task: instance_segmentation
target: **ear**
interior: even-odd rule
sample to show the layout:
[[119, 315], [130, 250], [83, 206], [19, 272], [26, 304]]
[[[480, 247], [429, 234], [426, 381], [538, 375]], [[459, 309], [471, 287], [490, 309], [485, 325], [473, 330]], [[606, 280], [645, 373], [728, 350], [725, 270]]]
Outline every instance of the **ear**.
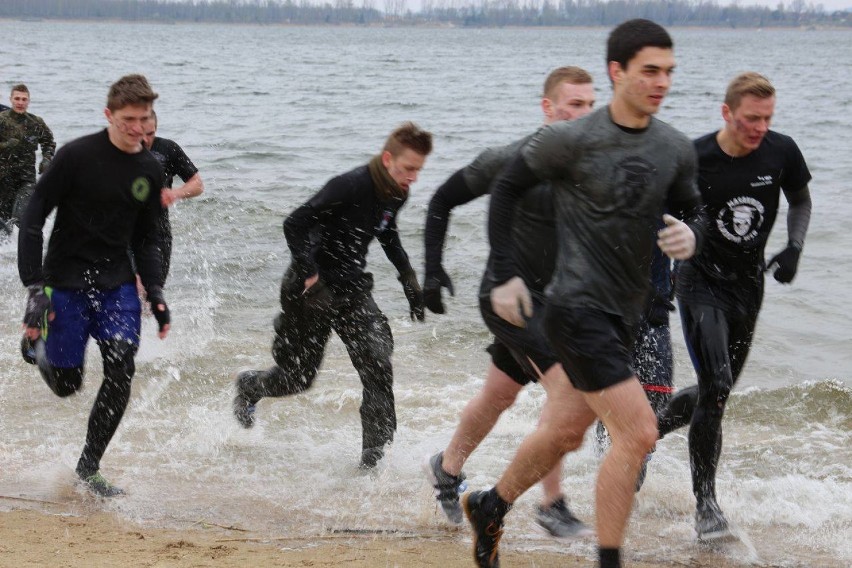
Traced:
[[724, 120], [724, 121], [728, 123], [732, 121], [732, 111], [728, 105], [723, 103], [721, 107], [721, 114]]
[[541, 107], [544, 115], [548, 120], [552, 119], [553, 113], [553, 103], [548, 97], [543, 97], [541, 103]]
[[615, 61], [609, 61], [607, 68], [609, 77], [611, 81], [614, 85], [620, 82], [621, 77], [624, 71], [619, 63]]
[[391, 161], [393, 156], [392, 155], [388, 150], [383, 151], [381, 158], [382, 162], [382, 163], [386, 169], [390, 167]]
[[111, 124], [112, 122], [112, 114], [109, 108], [105, 108], [104, 111], [104, 115], [109, 123]]

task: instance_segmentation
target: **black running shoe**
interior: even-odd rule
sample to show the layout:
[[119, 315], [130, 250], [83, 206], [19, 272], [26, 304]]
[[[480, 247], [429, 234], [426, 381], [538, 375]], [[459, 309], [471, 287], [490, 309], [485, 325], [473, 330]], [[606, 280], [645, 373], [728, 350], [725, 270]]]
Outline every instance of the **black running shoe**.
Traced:
[[118, 487], [113, 485], [98, 472], [97, 473], [81, 478], [82, 483], [89, 491], [98, 496], [107, 498], [126, 494], [125, 491]]
[[594, 535], [594, 531], [587, 525], [574, 516], [565, 503], [564, 498], [561, 498], [556, 501], [546, 508], [539, 506], [536, 515], [536, 522], [552, 536], [558, 538], [576, 538]]
[[499, 568], [499, 542], [503, 534], [503, 520], [493, 511], [486, 511], [482, 502], [487, 493], [486, 491], [475, 491], [463, 494], [461, 500], [464, 512], [472, 527], [473, 531], [474, 557], [476, 565], [480, 568]]
[[236, 419], [242, 427], [248, 429], [253, 427], [255, 420], [256, 403], [250, 400], [244, 393], [243, 384], [260, 373], [257, 371], [243, 371], [237, 375], [235, 382], [236, 395], [233, 401], [233, 412]]
[[463, 491], [465, 475], [462, 471], [457, 477], [446, 472], [442, 467], [443, 451], [424, 459], [422, 466], [428, 480], [435, 490], [436, 499], [440, 502], [442, 509], [450, 522], [454, 524], [461, 524], [464, 518], [459, 499], [459, 493]]
[[708, 542], [726, 540], [733, 538], [728, 522], [715, 501], [711, 501], [700, 504], [697, 508], [695, 516], [696, 526], [696, 531], [698, 540]]

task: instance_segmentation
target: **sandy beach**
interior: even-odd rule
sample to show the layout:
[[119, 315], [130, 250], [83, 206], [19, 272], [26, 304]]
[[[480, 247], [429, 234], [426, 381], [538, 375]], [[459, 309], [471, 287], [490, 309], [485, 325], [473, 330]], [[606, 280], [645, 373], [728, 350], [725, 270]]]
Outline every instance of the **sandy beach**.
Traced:
[[[0, 496], [0, 502], [7, 510], [0, 514], [0, 566], [5, 567], [177, 567], [244, 567], [249, 566], [302, 567], [341, 566], [369, 568], [407, 566], [451, 568], [473, 566], [469, 536], [465, 529], [427, 537], [409, 534], [325, 534], [313, 538], [259, 537], [236, 527], [218, 526], [201, 521], [179, 530], [145, 526], [145, 521], [131, 522], [95, 508], [87, 511], [71, 511], [61, 505], [22, 501]], [[526, 551], [507, 542], [501, 548], [501, 565], [508, 567], [569, 567], [594, 566], [592, 559], [554, 552]], [[627, 560], [626, 566], [641, 568], [679, 566], [724, 568], [731, 565], [715, 555], [677, 563]]]

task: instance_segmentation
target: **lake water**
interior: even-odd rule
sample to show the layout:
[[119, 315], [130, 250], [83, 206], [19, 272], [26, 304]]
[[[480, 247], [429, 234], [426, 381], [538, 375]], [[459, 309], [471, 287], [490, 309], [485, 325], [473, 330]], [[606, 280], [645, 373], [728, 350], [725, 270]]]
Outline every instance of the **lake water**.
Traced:
[[[422, 457], [446, 446], [463, 406], [482, 384], [489, 336], [481, 323], [475, 295], [486, 256], [485, 199], [454, 212], [444, 262], [458, 289], [447, 316], [429, 315], [426, 324], [413, 324], [393, 269], [377, 246], [370, 257], [377, 302], [388, 315], [396, 341], [394, 361], [399, 423], [396, 441], [374, 475], [358, 475], [360, 383], [339, 340], [332, 341], [315, 387], [302, 397], [262, 401], [255, 430], [241, 431], [231, 416], [232, 373], [244, 367], [267, 367], [280, 278], [290, 258], [281, 230], [282, 219], [332, 176], [366, 162], [397, 123], [412, 119], [435, 134], [435, 148], [400, 220], [403, 242], [422, 276], [422, 229], [429, 198], [440, 183], [485, 147], [514, 141], [540, 124], [539, 94], [545, 75], [557, 65], [578, 64], [594, 73], [600, 105], [610, 97], [604, 70], [605, 29], [489, 30], [312, 28], [104, 23], [0, 22], [0, 86], [24, 81], [31, 89], [31, 111], [46, 119], [60, 144], [105, 126], [102, 111], [108, 86], [122, 74], [144, 72], [159, 93], [160, 135], [178, 141], [200, 169], [208, 191], [201, 197], [173, 208], [175, 252], [167, 294], [175, 323], [167, 341], [158, 341], [151, 319], [145, 322], [131, 405], [103, 461], [104, 474], [129, 490], [125, 498], [93, 504], [73, 486], [73, 470], [84, 439], [86, 419], [102, 375], [96, 349], [90, 349], [86, 390], [71, 399], [57, 400], [17, 352], [25, 293], [17, 276], [15, 245], [0, 246], [0, 495], [61, 502], [74, 511], [98, 506], [150, 526], [186, 527], [201, 522], [240, 527], [259, 537], [315, 537], [333, 530], [398, 530], [434, 538], [469, 539], [467, 531], [448, 531], [419, 469]], [[687, 565], [714, 566], [714, 559], [757, 566], [849, 566], [852, 562], [852, 330], [844, 307], [852, 304], [848, 187], [852, 161], [852, 41], [849, 32], [673, 29], [678, 65], [673, 88], [659, 116], [693, 137], [721, 127], [720, 102], [727, 81], [739, 71], [758, 70], [772, 79], [779, 91], [774, 128], [797, 139], [813, 174], [814, 212], [799, 275], [791, 287], [770, 280], [751, 356], [728, 408], [719, 481], [720, 503], [744, 538], [742, 546], [710, 552], [696, 543], [685, 431], [661, 441], [633, 515], [626, 550], [630, 559], [668, 559]], [[529, 387], [465, 466], [472, 488], [491, 486], [537, 418], [544, 391]], [[593, 558], [593, 542], [558, 543], [536, 532], [532, 512], [541, 490], [533, 488], [510, 515], [504, 547], [567, 551]], [[588, 443], [567, 461], [565, 487], [573, 508], [585, 520], [594, 517], [592, 491], [598, 460]], [[676, 385], [694, 383], [675, 317]], [[787, 238], [782, 215], [767, 251], [781, 250]], [[16, 506], [0, 497], [0, 509]]]

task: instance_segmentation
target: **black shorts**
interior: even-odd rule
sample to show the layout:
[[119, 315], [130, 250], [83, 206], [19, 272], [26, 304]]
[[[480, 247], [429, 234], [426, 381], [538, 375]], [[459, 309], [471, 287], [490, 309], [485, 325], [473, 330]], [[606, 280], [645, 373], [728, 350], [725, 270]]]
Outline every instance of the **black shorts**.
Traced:
[[635, 374], [632, 368], [632, 347], [636, 334], [635, 328], [625, 323], [621, 317], [594, 309], [576, 308], [548, 305], [545, 312], [544, 326], [551, 345], [574, 387], [581, 391], [590, 392], [601, 390], [627, 380]]
[[486, 349], [491, 354], [494, 365], [516, 382], [522, 386], [538, 380], [538, 374], [530, 359], [543, 374], [559, 361], [548, 343], [543, 329], [544, 306], [541, 302], [533, 300], [533, 318], [527, 321], [527, 325], [523, 328], [512, 325], [496, 315], [493, 311], [489, 297], [480, 297], [480, 310], [484, 321], [489, 330], [495, 335], [495, 342]]

